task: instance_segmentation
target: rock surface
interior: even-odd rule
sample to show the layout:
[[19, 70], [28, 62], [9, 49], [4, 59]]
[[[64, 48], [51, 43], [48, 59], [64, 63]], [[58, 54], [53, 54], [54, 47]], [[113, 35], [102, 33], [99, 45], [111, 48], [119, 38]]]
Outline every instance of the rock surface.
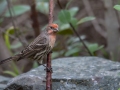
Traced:
[[[70, 57], [68, 58], [63, 58], [57, 59], [52, 61], [53, 75], [52, 73], [53, 89], [51, 90], [118, 90], [120, 87], [120, 63], [116, 62], [115, 62], [101, 58], [95, 57]], [[45, 78], [46, 74], [43, 66], [41, 66], [39, 67], [21, 75], [14, 78], [8, 83], [6, 88], [4, 89], [7, 90], [45, 90], [45, 82], [43, 81]]]
[[3, 77], [5, 76], [0, 76], [0, 90], [3, 90], [6, 86], [6, 85], [10, 79], [11, 78]]

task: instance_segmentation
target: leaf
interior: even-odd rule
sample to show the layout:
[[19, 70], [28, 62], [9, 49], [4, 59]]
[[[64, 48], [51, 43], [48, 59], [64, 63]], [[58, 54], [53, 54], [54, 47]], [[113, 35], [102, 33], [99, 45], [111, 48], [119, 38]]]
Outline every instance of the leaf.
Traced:
[[12, 68], [15, 74], [18, 75], [20, 74], [20, 72], [17, 66], [13, 61], [12, 63]]
[[120, 88], [117, 89], [120, 90]]
[[59, 20], [63, 23], [69, 23], [71, 19], [71, 16], [69, 11], [67, 10], [61, 10], [58, 15]]
[[48, 2], [37, 2], [36, 5], [36, 9], [42, 13], [44, 14], [48, 14], [49, 10], [49, 6]]
[[72, 32], [70, 25], [67, 23], [68, 24], [64, 24], [59, 21], [58, 21], [54, 23], [57, 23], [59, 26], [59, 30], [58, 34], [63, 35], [72, 35], [73, 34], [73, 30]]
[[15, 72], [9, 71], [5, 71], [2, 73], [8, 74], [14, 77], [18, 76], [16, 75], [18, 74], [13, 73]]
[[[30, 8], [28, 5], [16, 5], [10, 8], [11, 10], [12, 12], [13, 10], [12, 14], [13, 16], [17, 16], [23, 14], [31, 9]], [[9, 10], [7, 10], [7, 12], [5, 14], [6, 17], [10, 17], [11, 16], [9, 12]]]
[[16, 49], [22, 46], [22, 44], [23, 43], [19, 42], [15, 44], [10, 46], [11, 49]]
[[69, 2], [67, 4], [65, 8], [67, 9], [67, 8], [73, 0], [69, 0]]
[[60, 56], [59, 52], [53, 52], [52, 54], [52, 58], [55, 58]]
[[33, 67], [33, 68], [37, 68], [39, 66], [37, 62], [35, 61], [34, 60]]
[[71, 15], [72, 18], [78, 11], [80, 9], [77, 7], [71, 7], [73, 8], [69, 9], [69, 11]]
[[101, 45], [103, 46], [98, 46], [98, 44], [94, 43], [96, 44], [91, 44], [87, 45], [88, 47], [88, 48], [92, 54], [93, 56], [94, 54], [94, 52], [103, 48], [105, 46]]
[[5, 43], [8, 49], [10, 49], [10, 44], [9, 35], [14, 33], [14, 28], [13, 27], [9, 27], [11, 28], [7, 29], [4, 35], [5, 41]]
[[74, 32], [70, 29], [66, 29], [64, 30], [60, 30], [58, 33], [58, 34], [63, 35], [72, 35], [73, 33]]
[[69, 50], [65, 53], [65, 56], [71, 56], [71, 55], [75, 56], [79, 54], [80, 49], [78, 48], [74, 48]]
[[79, 21], [75, 18], [72, 18], [70, 22], [74, 27], [75, 29], [77, 26], [77, 22]]
[[90, 17], [86, 17], [82, 18], [80, 21], [79, 20], [77, 24], [79, 24], [90, 21], [95, 19], [95, 17], [89, 16]]
[[37, 4], [39, 2], [48, 2], [50, 0], [36, 0]]
[[0, 0], [0, 13], [1, 15], [4, 11], [7, 5], [7, 4], [6, 0], [2, 0], [1, 2]]
[[113, 8], [119, 11], [120, 11], [120, 5], [115, 5]]
[[70, 25], [68, 24], [61, 24], [59, 28], [60, 28], [60, 32], [62, 30], [69, 29], [70, 27]]

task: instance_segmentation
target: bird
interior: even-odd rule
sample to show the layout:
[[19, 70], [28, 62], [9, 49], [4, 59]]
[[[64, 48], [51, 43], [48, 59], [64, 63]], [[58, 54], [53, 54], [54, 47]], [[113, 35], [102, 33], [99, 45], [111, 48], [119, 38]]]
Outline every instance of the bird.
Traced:
[[48, 53], [50, 53], [52, 50], [54, 46], [56, 40], [57, 32], [59, 31], [58, 29], [58, 25], [54, 23], [50, 24], [46, 27], [46, 30], [43, 30], [30, 44], [18, 54], [15, 55], [6, 59], [0, 61], [0, 65], [13, 60], [14, 61], [18, 61], [26, 58], [30, 59], [28, 58], [35, 60], [40, 64], [42, 64], [44, 57], [46, 57]]

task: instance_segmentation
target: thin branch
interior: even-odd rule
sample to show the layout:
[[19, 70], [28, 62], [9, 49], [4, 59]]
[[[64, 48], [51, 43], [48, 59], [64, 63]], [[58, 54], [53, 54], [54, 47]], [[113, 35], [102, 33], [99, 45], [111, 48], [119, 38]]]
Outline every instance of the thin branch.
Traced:
[[49, 23], [50, 25], [53, 21], [53, 12], [54, 4], [53, 6], [54, 2], [53, 0], [49, 0]]
[[46, 76], [46, 90], [52, 90], [52, 70], [47, 70], [48, 69], [52, 69], [51, 66], [51, 54], [50, 52], [47, 56], [47, 64], [46, 73], [47, 73]]
[[15, 26], [14, 20], [11, 9], [9, 8], [11, 8], [11, 4], [9, 0], [7, 0], [8, 9], [11, 17], [13, 19], [11, 21], [14, 28], [16, 37], [17, 37], [24, 47], [27, 45], [21, 40], [21, 38], [19, 37], [19, 33], [17, 31], [16, 24]]
[[31, 17], [33, 24], [32, 22], [32, 26], [33, 28], [35, 33], [35, 37], [37, 37], [40, 33], [40, 29], [38, 19], [38, 15], [36, 9], [36, 7], [35, 0], [33, 0], [33, 4], [31, 6]]
[[[93, 56], [86, 44], [84, 42], [79, 35], [77, 31], [71, 23], [69, 23], [69, 24], [76, 35], [79, 39], [80, 43], [81, 41], [84, 47], [85, 47], [89, 54], [89, 55]], [[63, 8], [59, 0], [57, 0], [57, 2], [60, 8], [63, 9]]]
[[7, 0], [8, 9], [12, 20], [11, 20], [13, 27], [14, 28], [16, 37], [17, 37], [24, 47], [26, 46], [26, 45], [19, 36], [19, 32], [18, 34], [17, 30], [14, 20], [11, 9], [9, 8], [11, 8], [11, 4], [9, 0]]
[[79, 35], [77, 31], [75, 30], [74, 26], [70, 23], [69, 23], [72, 29], [76, 35], [78, 37], [80, 42], [82, 42], [83, 46], [85, 47], [88, 52], [90, 56], [93, 56], [89, 49], [82, 39]]
[[[51, 51], [47, 56], [47, 63], [46, 74], [47, 72], [46, 79], [47, 79], [46, 84], [46, 90], [52, 90], [52, 72], [47, 70], [47, 68], [51, 69]], [[53, 0], [49, 0], [49, 26], [52, 22], [53, 24], [53, 13], [54, 5], [54, 1]]]
[[[99, 25], [99, 22], [97, 20], [93, 20], [92, 23], [95, 29], [102, 37], [106, 38], [106, 34]], [[83, 2], [85, 6], [87, 12], [89, 16], [95, 16], [90, 5], [89, 0], [83, 0]]]

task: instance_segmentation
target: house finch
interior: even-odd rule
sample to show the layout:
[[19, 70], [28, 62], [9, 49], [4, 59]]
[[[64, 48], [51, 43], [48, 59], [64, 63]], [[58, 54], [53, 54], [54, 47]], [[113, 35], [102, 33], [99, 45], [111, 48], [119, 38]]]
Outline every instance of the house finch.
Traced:
[[14, 60], [14, 61], [18, 61], [25, 58], [31, 58], [38, 61], [41, 65], [42, 63], [42, 61], [45, 56], [47, 56], [48, 53], [51, 52], [52, 49], [55, 43], [56, 38], [56, 34], [58, 31], [58, 25], [56, 24], [51, 24], [46, 28], [47, 29], [42, 32], [41, 33], [39, 36], [34, 39], [35, 40], [31, 42], [25, 49], [21, 51], [22, 52], [12, 57], [10, 57], [4, 60], [0, 61], [0, 64], [2, 64], [9, 61]]

